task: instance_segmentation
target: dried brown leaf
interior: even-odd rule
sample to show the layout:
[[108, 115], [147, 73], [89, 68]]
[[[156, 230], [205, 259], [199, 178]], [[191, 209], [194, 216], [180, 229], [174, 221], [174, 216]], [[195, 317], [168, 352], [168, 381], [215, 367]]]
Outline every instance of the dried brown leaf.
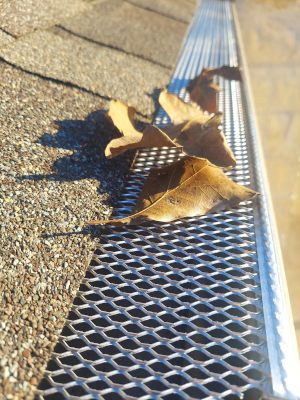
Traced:
[[215, 113], [218, 111], [217, 96], [218, 91], [220, 91], [220, 87], [212, 83], [213, 76], [221, 76], [226, 79], [242, 81], [241, 69], [238, 67], [223, 66], [215, 69], [207, 68], [203, 69], [200, 75], [191, 80], [188, 86], [187, 85], [187, 90], [190, 94], [191, 100], [197, 103], [202, 109], [207, 111], [210, 113]]
[[144, 221], [151, 220], [167, 222], [186, 217], [199, 216], [215, 212], [238, 205], [241, 202], [254, 198], [258, 193], [250, 189], [235, 183], [226, 176], [221, 169], [210, 164], [207, 160], [203, 160], [191, 157], [186, 157], [175, 163], [164, 167], [151, 170], [150, 174], [146, 181], [141, 193], [131, 215], [125, 218], [102, 221], [91, 221], [87, 224], [111, 224], [115, 226], [122, 226], [126, 224], [139, 224]]
[[[113, 140], [108, 144], [105, 150], [105, 154], [107, 158], [112, 158], [130, 149], [149, 147], [177, 147], [183, 152], [188, 155], [206, 159], [218, 166], [228, 168], [236, 165], [236, 161], [231, 150], [227, 144], [224, 134], [216, 127], [221, 124], [222, 113], [218, 113], [212, 118], [205, 116], [197, 110], [197, 117], [188, 122], [183, 122], [178, 125], [173, 125], [162, 130], [152, 125], [148, 126], [143, 133], [137, 131], [127, 115], [126, 106], [119, 102], [112, 102], [112, 109], [108, 113], [114, 125], [118, 127], [124, 136]], [[190, 111], [186, 107], [186, 111], [181, 112], [180, 118], [184, 118], [185, 115], [191, 115]], [[184, 106], [179, 103], [174, 97], [171, 102], [180, 104], [181, 109], [184, 110]], [[172, 113], [172, 107], [168, 106]], [[120, 110], [120, 116], [116, 111]], [[177, 113], [177, 120], [180, 120]], [[122, 126], [123, 121], [125, 127]]]
[[218, 101], [217, 94], [220, 89], [217, 85], [213, 85], [212, 83], [208, 84], [204, 84], [195, 86], [195, 88], [190, 92], [190, 96], [191, 100], [195, 102], [201, 106], [201, 108], [202, 108], [210, 113], [214, 113], [218, 112]]
[[[136, 133], [127, 134], [120, 138], [114, 139], [108, 144], [105, 150], [105, 156], [110, 159], [130, 149], [134, 149], [146, 147], [175, 147], [176, 145], [165, 133], [158, 128], [153, 125], [149, 125], [144, 131], [143, 133], [136, 131]], [[178, 146], [182, 151], [182, 148], [179, 144]]]
[[110, 103], [110, 107], [109, 111], [104, 116], [124, 135], [128, 135], [134, 133], [142, 135], [141, 133], [135, 129], [134, 117], [137, 110], [133, 107], [130, 107], [119, 101], [111, 100]]
[[190, 121], [182, 128], [180, 133], [174, 141], [175, 145], [183, 148], [183, 152], [188, 155], [209, 160], [212, 163], [217, 166], [227, 168], [236, 166], [236, 161], [232, 152], [226, 141], [225, 137], [222, 131], [216, 128], [219, 124], [223, 114], [219, 113], [209, 120], [207, 121], [205, 125], [201, 125], [197, 119]]
[[237, 80], [242, 82], [243, 81], [240, 67], [235, 67], [227, 66], [223, 66], [215, 69], [207, 69], [206, 74], [206, 76], [210, 76], [211, 78], [214, 76], [221, 76], [226, 79], [231, 80]]
[[172, 124], [177, 125], [182, 123], [199, 117], [203, 118], [202, 125], [211, 118], [204, 114], [203, 110], [197, 108], [197, 106], [186, 103], [177, 96], [171, 93], [167, 93], [167, 89], [163, 89], [160, 94], [158, 100], [160, 104], [168, 114], [171, 120]]

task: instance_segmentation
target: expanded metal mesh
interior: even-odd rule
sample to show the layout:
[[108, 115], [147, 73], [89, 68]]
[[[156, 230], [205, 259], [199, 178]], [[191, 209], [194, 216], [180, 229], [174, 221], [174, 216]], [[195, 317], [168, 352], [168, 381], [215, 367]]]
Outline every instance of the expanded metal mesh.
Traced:
[[[201, 217], [181, 219], [170, 223], [147, 222], [137, 226], [126, 226], [122, 228], [106, 227], [101, 237], [100, 247], [96, 251], [81, 286], [59, 341], [38, 391], [40, 399], [80, 398], [85, 399], [160, 399], [169, 400], [192, 399], [258, 399], [270, 391], [270, 378], [258, 265], [252, 203], [244, 202], [238, 207]], [[184, 86], [206, 66], [237, 65], [237, 58], [230, 3], [219, 0], [202, 0], [196, 14], [168, 89], [188, 100]], [[250, 178], [244, 120], [239, 82], [230, 82], [220, 78], [219, 83], [223, 90], [220, 92], [219, 107], [224, 113], [224, 132], [237, 160], [237, 166], [226, 174], [237, 183], [250, 186]], [[166, 165], [182, 156], [177, 149], [164, 149], [152, 148], [139, 152], [119, 203], [115, 207], [114, 216], [127, 216], [135, 203], [142, 186], [151, 168]], [[164, 110], [160, 110], [154, 124], [162, 126], [169, 122]]]

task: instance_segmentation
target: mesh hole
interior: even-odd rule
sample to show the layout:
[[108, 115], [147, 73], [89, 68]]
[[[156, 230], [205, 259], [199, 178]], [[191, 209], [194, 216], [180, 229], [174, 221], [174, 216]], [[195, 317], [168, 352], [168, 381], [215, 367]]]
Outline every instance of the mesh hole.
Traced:
[[259, 362], [263, 361], [262, 360], [262, 358], [260, 354], [254, 351], [249, 351], [243, 354], [247, 359], [260, 363]]
[[164, 364], [160, 362], [156, 361], [158, 362], [156, 362], [149, 364], [149, 367], [155, 372], [161, 374], [165, 374], [171, 371], [171, 369]]
[[86, 346], [86, 344], [82, 339], [76, 338], [77, 339], [70, 340], [66, 342], [68, 346], [72, 348], [79, 349]]
[[180, 324], [173, 328], [176, 330], [176, 331], [182, 334], [186, 334], [190, 333], [194, 331], [193, 328], [186, 324]]
[[88, 361], [95, 361], [99, 359], [99, 355], [95, 352], [92, 350], [88, 350], [84, 351], [80, 353], [81, 357]]
[[115, 370], [115, 369], [112, 365], [107, 362], [102, 362], [101, 364], [93, 365], [94, 369], [100, 373], [105, 373], [105, 374]]
[[100, 352], [104, 355], [108, 356], [112, 356], [117, 354], [121, 352], [118, 349], [112, 345], [109, 345], [99, 349]]
[[141, 322], [143, 326], [150, 329], [154, 329], [159, 327], [161, 326], [158, 321], [157, 321], [153, 319], [150, 319], [146, 320], [142, 322]]
[[214, 314], [209, 316], [210, 319], [215, 322], [223, 323], [229, 320], [230, 319], [226, 316], [220, 313], [216, 313]]
[[167, 361], [175, 367], [182, 367], [182, 368], [187, 366], [191, 364], [183, 357], [182, 357], [178, 356], [180, 357], [175, 357]]
[[52, 386], [47, 379], [43, 378], [45, 379], [42, 379], [38, 387], [38, 390], [46, 390], [52, 388]]
[[244, 394], [244, 400], [261, 400], [263, 398], [263, 394], [262, 391], [256, 388], [252, 388], [247, 390], [246, 390]]
[[123, 400], [123, 399], [118, 393], [113, 392], [113, 393], [104, 394], [101, 396], [105, 399], [103, 400]]
[[98, 317], [100, 318], [96, 318], [92, 320], [92, 323], [98, 327], [101, 328], [105, 328], [111, 325], [110, 324], [107, 320], [106, 320], [103, 318]]
[[142, 318], [146, 316], [146, 314], [141, 310], [136, 308], [128, 311], [127, 312], [131, 317], [136, 318], [142, 319]]
[[168, 356], [174, 353], [173, 351], [166, 346], [162, 345], [157, 345], [159, 346], [152, 347], [152, 350], [158, 354], [159, 356], [163, 357]]
[[143, 330], [138, 326], [134, 324], [126, 324], [128, 325], [124, 325], [124, 329], [129, 333], [136, 334], [141, 333]]
[[69, 327], [65, 326], [64, 327], [61, 333], [61, 336], [67, 337], [69, 336], [73, 336], [74, 334], [70, 329]]
[[94, 375], [88, 368], [82, 367], [84, 368], [79, 368], [75, 370], [72, 371], [77, 375], [77, 376], [81, 378], [85, 378], [87, 379], [93, 377]]
[[42, 397], [46, 400], [65, 400], [65, 396], [60, 393], [56, 392], [51, 394], [45, 395], [47, 394], [43, 395], [44, 396]]
[[165, 396], [162, 397], [163, 400], [184, 400], [184, 398], [179, 395], [175, 393], [170, 393], [172, 394], [169, 394]]
[[208, 348], [207, 349], [208, 352], [214, 355], [220, 356], [225, 355], [228, 351], [224, 348], [220, 346], [216, 345], [212, 346]]
[[115, 323], [123, 323], [129, 320], [128, 319], [124, 314], [118, 314], [110, 316], [110, 319]]
[[132, 304], [129, 300], [123, 299], [122, 300], [114, 301], [114, 305], [119, 308], [124, 309], [128, 308], [132, 306]]
[[194, 360], [200, 362], [205, 362], [211, 359], [205, 354], [202, 351], [198, 350], [194, 350], [186, 354]]
[[222, 374], [228, 371], [229, 370], [222, 365], [216, 362], [213, 362], [213, 363], [206, 365], [205, 368], [209, 371], [216, 374]]
[[53, 372], [59, 370], [60, 368], [57, 363], [53, 360], [50, 360], [48, 363], [46, 370], [49, 371]]
[[160, 315], [159, 318], [161, 320], [165, 323], [168, 324], [173, 324], [179, 321], [178, 320], [178, 319], [173, 316], [173, 315], [166, 313], [167, 314]]
[[138, 399], [147, 394], [142, 388], [138, 387], [131, 387], [133, 388], [125, 389], [124, 391], [128, 396], [133, 397]]
[[122, 357], [114, 358], [114, 362], [118, 365], [122, 367], [133, 367], [131, 366], [135, 365], [133, 361], [127, 357], [124, 356], [120, 356]]
[[79, 397], [84, 396], [88, 394], [83, 388], [82, 386], [76, 385], [66, 389], [68, 393], [72, 396], [76, 396]]
[[243, 350], [248, 347], [247, 345], [243, 343], [236, 339], [230, 339], [226, 341], [226, 344], [232, 348], [233, 349]]
[[71, 321], [77, 320], [78, 318], [78, 316], [75, 312], [71, 311], [70, 311], [67, 319]]
[[262, 379], [262, 373], [255, 369], [250, 369], [248, 370], [243, 372], [244, 375], [249, 378], [254, 380], [259, 381]]
[[84, 333], [89, 331], [91, 330], [91, 326], [87, 323], [85, 322], [81, 322], [83, 323], [73, 324], [72, 323], [72, 327], [75, 328], [73, 329], [79, 332], [84, 332]]
[[130, 382], [124, 375], [117, 373], [118, 374], [110, 375], [109, 378], [114, 384], [119, 385], [121, 386], [129, 383]]
[[167, 329], [162, 329], [158, 331], [155, 333], [161, 337], [161, 338], [169, 340], [174, 338], [177, 336], [169, 330]]
[[246, 385], [247, 383], [247, 382], [236, 375], [232, 375], [234, 374], [230, 375], [229, 375], [223, 378], [225, 380], [230, 384], [236, 386], [242, 387]]
[[106, 336], [112, 339], [118, 339], [124, 336], [124, 334], [120, 331], [117, 329], [113, 329], [109, 330], [106, 330], [105, 333]]
[[204, 380], [210, 377], [201, 370], [198, 368], [194, 367], [184, 371], [195, 380]]
[[145, 345], [150, 345], [158, 341], [154, 337], [150, 335], [144, 335], [139, 337], [138, 338], [139, 342], [140, 342]]
[[224, 331], [221, 329], [214, 329], [208, 332], [208, 334], [214, 338], [222, 339], [228, 336], [228, 334]]
[[86, 316], [90, 317], [96, 315], [97, 315], [97, 313], [93, 308], [89, 307], [85, 308], [78, 310], [79, 312], [82, 316]]
[[94, 333], [86, 336], [89, 341], [90, 342], [95, 344], [98, 345], [106, 342], [106, 341], [101, 335], [97, 333]]
[[184, 392], [191, 397], [198, 400], [199, 399], [203, 399], [208, 396], [202, 391], [199, 388], [192, 386], [185, 389], [184, 388]]
[[68, 366], [74, 366], [80, 364], [81, 362], [77, 357], [72, 355], [73, 356], [69, 356], [61, 358], [60, 357], [60, 361], [63, 365]]
[[146, 378], [150, 376], [151, 376], [149, 372], [144, 369], [140, 368], [130, 371], [127, 372], [136, 379], [141, 379], [141, 380]]
[[205, 387], [209, 390], [214, 392], [221, 393], [225, 391], [226, 391], [227, 388], [219, 382], [215, 381], [205, 384]]
[[97, 380], [92, 382], [87, 383], [88, 387], [93, 390], [103, 390], [109, 388], [109, 387], [106, 382], [105, 382], [101, 380]]
[[157, 380], [151, 380], [153, 381], [145, 382], [145, 383], [150, 389], [151, 390], [157, 392], [161, 392], [167, 389], [168, 389], [163, 383]]
[[185, 384], [188, 383], [187, 379], [185, 379], [182, 375], [176, 374], [166, 377], [165, 378], [169, 383], [173, 385], [180, 386]]
[[182, 339], [181, 340], [177, 340], [171, 343], [172, 346], [178, 350], [187, 350], [191, 348], [193, 346], [190, 343]]
[[242, 368], [248, 365], [247, 364], [247, 363], [241, 359], [235, 356], [230, 356], [225, 359], [225, 360], [227, 363], [237, 368]]
[[141, 351], [141, 352], [133, 354], [134, 358], [141, 361], [149, 361], [155, 358], [154, 357], [154, 356], [146, 351]]
[[135, 350], [139, 348], [140, 346], [133, 341], [134, 340], [127, 339], [125, 340], [123, 340], [119, 342], [119, 345], [123, 348], [129, 350]]
[[214, 325], [212, 325], [212, 324], [204, 319], [200, 318], [198, 318], [191, 321], [197, 328], [204, 329], [209, 328]]
[[62, 343], [59, 342], [59, 344], [58, 342], [54, 348], [53, 352], [55, 353], [62, 354], [67, 352], [68, 350], [64, 347]]

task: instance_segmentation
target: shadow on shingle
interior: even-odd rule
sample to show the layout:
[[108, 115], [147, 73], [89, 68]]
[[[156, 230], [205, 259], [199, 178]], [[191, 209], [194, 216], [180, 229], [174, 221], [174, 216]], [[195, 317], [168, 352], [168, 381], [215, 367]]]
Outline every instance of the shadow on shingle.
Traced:
[[[55, 121], [54, 125], [58, 129], [55, 135], [46, 134], [42, 135], [36, 142], [45, 147], [70, 150], [72, 153], [57, 159], [50, 167], [53, 172], [47, 175], [43, 174], [22, 175], [21, 179], [27, 179], [35, 181], [47, 180], [56, 181], [75, 181], [85, 179], [99, 180], [101, 183], [100, 189], [109, 192], [114, 192], [114, 187], [118, 186], [129, 169], [135, 153], [133, 150], [126, 152], [111, 160], [106, 159], [104, 152], [107, 145], [110, 141], [121, 135], [118, 131], [104, 116], [105, 111], [99, 110], [89, 114], [85, 120], [69, 120]], [[145, 126], [144, 122], [136, 121], [137, 129], [143, 130]]]

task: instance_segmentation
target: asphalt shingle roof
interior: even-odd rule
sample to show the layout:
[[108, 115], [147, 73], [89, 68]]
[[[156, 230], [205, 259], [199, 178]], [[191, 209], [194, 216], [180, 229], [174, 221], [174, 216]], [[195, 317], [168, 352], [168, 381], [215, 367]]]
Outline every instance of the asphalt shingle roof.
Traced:
[[0, 29], [0, 48], [14, 41], [14, 38], [10, 35], [6, 33]]
[[[107, 217], [120, 191], [134, 154], [130, 151], [110, 161], [104, 158], [104, 149], [109, 140], [117, 135], [117, 131], [103, 116], [109, 105], [109, 98], [118, 99], [137, 108], [137, 123], [141, 130], [145, 122], [150, 123], [157, 105], [156, 99], [161, 88], [167, 85], [195, 4], [187, 0], [132, 1], [45, 1], [20, 0], [13, 2], [6, 2], [0, 17], [0, 84], [1, 88], [0, 107], [0, 205], [1, 209], [0, 226], [0, 398], [8, 399], [19, 398], [31, 400], [63, 325], [92, 253], [100, 228], [86, 228], [86, 220]], [[178, 22], [180, 15], [185, 22]]]
[[25, 37], [0, 50], [0, 56], [7, 61], [28, 71], [64, 82], [68, 82], [108, 98], [118, 99], [136, 107], [139, 112], [145, 115], [149, 115], [154, 112], [154, 103], [149, 95], [157, 88], [163, 88], [168, 82], [170, 75], [170, 70], [126, 53], [90, 42], [75, 36], [57, 27], [41, 31]]
[[162, 0], [164, 1], [158, 0], [125, 0], [133, 4], [146, 9], [154, 11], [158, 13], [169, 17], [181, 22], [190, 23], [192, 17], [194, 13], [197, 0]]
[[108, 46], [123, 50], [128, 53], [133, 54], [161, 65], [171, 68], [175, 63], [182, 39], [187, 28], [187, 24], [145, 9], [136, 6], [121, 0], [111, 0], [98, 3], [96, 3], [86, 12], [80, 15], [62, 22], [61, 26], [80, 36]]
[[53, 0], [49, 1], [41, 0], [16, 0], [1, 2], [0, 15], [0, 28], [14, 37], [20, 37], [38, 29], [42, 29], [55, 24], [64, 19], [80, 13], [89, 8], [89, 3], [79, 0]]

